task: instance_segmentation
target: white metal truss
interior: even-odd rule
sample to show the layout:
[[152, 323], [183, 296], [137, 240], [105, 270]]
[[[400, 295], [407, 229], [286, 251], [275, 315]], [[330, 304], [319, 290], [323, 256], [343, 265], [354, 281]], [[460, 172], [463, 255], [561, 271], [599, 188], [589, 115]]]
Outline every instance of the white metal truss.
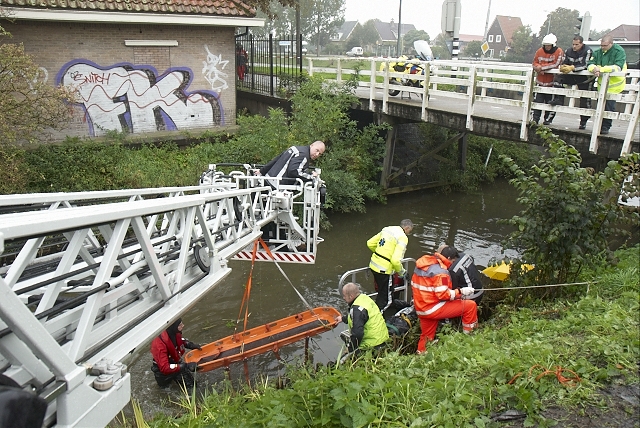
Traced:
[[[273, 223], [277, 234], [268, 244], [278, 261], [314, 263], [318, 238], [321, 181], [274, 188], [243, 170], [224, 174], [211, 165], [201, 178], [201, 186], [94, 192], [0, 196], [0, 281], [0, 372], [49, 401], [45, 426], [105, 426], [130, 400], [130, 376], [123, 365], [136, 350], [149, 341], [230, 273], [227, 261], [250, 246], [262, 233], [261, 228]], [[111, 376], [113, 387], [95, 389], [99, 375]], [[107, 371], [96, 371], [107, 361]]]

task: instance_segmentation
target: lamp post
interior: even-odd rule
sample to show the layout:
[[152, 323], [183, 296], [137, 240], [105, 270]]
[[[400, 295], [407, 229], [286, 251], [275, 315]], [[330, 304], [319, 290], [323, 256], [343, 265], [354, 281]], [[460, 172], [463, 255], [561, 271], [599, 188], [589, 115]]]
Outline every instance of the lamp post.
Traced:
[[397, 44], [397, 49], [396, 56], [398, 57], [400, 56], [401, 40], [401, 16], [402, 0], [400, 0], [399, 3], [399, 14], [398, 25]]

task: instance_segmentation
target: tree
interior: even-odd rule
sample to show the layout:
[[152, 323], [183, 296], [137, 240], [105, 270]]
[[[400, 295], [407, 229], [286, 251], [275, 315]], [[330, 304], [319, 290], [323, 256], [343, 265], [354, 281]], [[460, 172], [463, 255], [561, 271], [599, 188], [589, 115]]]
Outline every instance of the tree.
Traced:
[[611, 29], [607, 29], [599, 31], [594, 29], [592, 31], [591, 29], [589, 36], [589, 40], [599, 40], [605, 35], [611, 32]]
[[451, 53], [447, 44], [443, 32], [436, 37], [433, 45], [431, 45], [432, 52], [435, 59], [451, 59]]
[[[48, 129], [62, 129], [68, 122], [72, 115], [72, 107], [66, 102], [74, 100], [73, 91], [62, 87], [51, 86], [47, 81], [45, 73], [24, 50], [21, 44], [2, 43], [0, 47], [0, 144], [12, 143], [20, 141], [30, 141], [43, 137]], [[11, 36], [0, 26], [0, 39]]]
[[311, 42], [316, 45], [316, 52], [320, 52], [320, 47], [329, 42], [330, 36], [336, 32], [344, 22], [345, 0], [300, 0], [301, 33]]
[[530, 57], [532, 46], [533, 37], [529, 26], [522, 26], [517, 28], [512, 37], [512, 41], [510, 48], [505, 56], [505, 61], [510, 62], [532, 62], [532, 57]]
[[[296, 2], [300, 8], [300, 30], [303, 38], [316, 46], [316, 51], [320, 52], [320, 47], [325, 45], [329, 40], [331, 35], [344, 23], [344, 10], [345, 0], [300, 0]], [[253, 33], [261, 37], [265, 37], [271, 32], [275, 33], [276, 37], [296, 37], [296, 8], [287, 6], [279, 0], [274, 0], [270, 5], [268, 11], [257, 12], [257, 16], [266, 18], [264, 29], [258, 29]]]
[[361, 46], [368, 51], [373, 51], [375, 46], [377, 45], [380, 39], [379, 35], [375, 27], [374, 20], [369, 20], [363, 25], [358, 23], [352, 32], [352, 33], [346, 42], [346, 50], [348, 50], [355, 46]]
[[463, 51], [463, 55], [467, 57], [480, 57], [482, 54], [482, 41], [472, 41], [468, 43], [467, 44]]
[[[518, 249], [523, 255], [517, 259], [511, 275], [527, 283], [552, 284], [574, 282], [583, 267], [593, 266], [607, 254], [609, 238], [617, 231], [617, 226], [624, 220], [638, 222], [638, 212], [628, 213], [616, 203], [623, 179], [633, 171], [638, 171], [639, 153], [610, 162], [603, 173], [598, 173], [581, 166], [581, 156], [575, 148], [566, 144], [546, 128], [539, 128], [537, 132], [548, 145], [548, 156], [543, 157], [534, 167], [525, 171], [508, 158], [500, 157], [516, 176], [510, 182], [519, 192], [518, 202], [525, 207], [521, 213], [505, 222], [517, 228], [506, 240], [506, 247]], [[523, 273], [517, 266], [522, 263], [535, 264], [535, 269], [529, 273]], [[614, 198], [605, 197], [611, 192], [615, 194]]]
[[406, 52], [414, 52], [413, 45], [415, 41], [420, 40], [424, 40], [430, 43], [430, 38], [428, 34], [423, 30], [411, 30], [406, 33], [402, 38], [402, 44], [404, 48], [403, 51]]
[[580, 31], [575, 26], [579, 24], [578, 17], [580, 16], [580, 12], [574, 9], [572, 10], [560, 7], [548, 14], [546, 20], [540, 28], [539, 36], [542, 36], [551, 33], [555, 34], [558, 40], [557, 45], [563, 49], [571, 48], [573, 36]]

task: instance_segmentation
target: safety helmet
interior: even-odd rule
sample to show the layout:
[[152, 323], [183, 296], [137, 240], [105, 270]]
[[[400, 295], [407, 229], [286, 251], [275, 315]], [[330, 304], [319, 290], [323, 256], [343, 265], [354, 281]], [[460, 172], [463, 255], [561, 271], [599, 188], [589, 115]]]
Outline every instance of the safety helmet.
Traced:
[[542, 40], [542, 45], [551, 45], [555, 47], [557, 42], [557, 37], [552, 33], [545, 35], [544, 38]]

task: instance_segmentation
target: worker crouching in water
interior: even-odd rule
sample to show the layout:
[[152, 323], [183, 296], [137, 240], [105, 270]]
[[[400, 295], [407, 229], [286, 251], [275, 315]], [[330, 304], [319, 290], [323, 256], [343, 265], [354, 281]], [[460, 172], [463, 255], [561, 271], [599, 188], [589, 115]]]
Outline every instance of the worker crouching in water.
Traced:
[[184, 386], [190, 390], [194, 385], [194, 378], [192, 374], [196, 370], [197, 366], [195, 362], [189, 363], [182, 362], [182, 357], [185, 353], [187, 349], [202, 349], [200, 345], [189, 341], [182, 336], [182, 330], [184, 326], [181, 319], [179, 318], [157, 337], [152, 342], [151, 347], [151, 351], [153, 358], [152, 371], [159, 386], [164, 387], [168, 386], [172, 381]]
[[347, 317], [339, 316], [337, 319], [338, 322], [344, 321], [350, 326], [350, 335], [345, 339], [349, 353], [347, 356], [354, 356], [363, 351], [380, 348], [389, 338], [388, 330], [384, 319], [380, 310], [374, 301], [368, 296], [360, 291], [359, 285], [355, 283], [346, 283], [342, 289], [342, 296], [349, 306]]
[[424, 255], [416, 261], [416, 265], [411, 282], [415, 308], [420, 322], [421, 334], [416, 352], [420, 354], [426, 351], [426, 342], [434, 340], [439, 320], [462, 316], [462, 324], [464, 333], [470, 333], [477, 325], [477, 304], [472, 300], [465, 300], [466, 296], [471, 296], [474, 292], [473, 287], [465, 287], [457, 290], [452, 289], [452, 281], [448, 270], [449, 260], [440, 254], [436, 253], [432, 255]]

